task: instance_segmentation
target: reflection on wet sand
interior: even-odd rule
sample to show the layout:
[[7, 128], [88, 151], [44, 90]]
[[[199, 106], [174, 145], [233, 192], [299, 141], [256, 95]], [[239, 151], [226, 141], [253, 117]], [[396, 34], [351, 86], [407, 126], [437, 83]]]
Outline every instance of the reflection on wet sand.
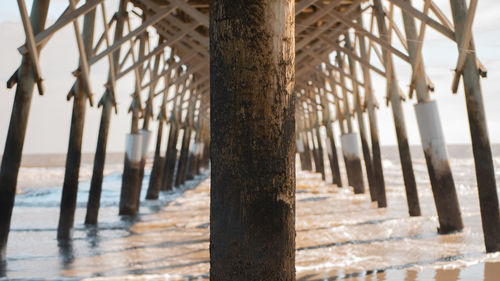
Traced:
[[[436, 232], [437, 222], [430, 190], [421, 190], [423, 217], [408, 217], [406, 203], [402, 187], [396, 185], [388, 189], [389, 209], [377, 209], [375, 203], [371, 203], [368, 194], [355, 195], [347, 187], [339, 188], [321, 181], [321, 175], [302, 172], [298, 172], [297, 179], [296, 258], [297, 280], [388, 280], [418, 281], [423, 280], [482, 280], [491, 281], [500, 279], [500, 258], [498, 254], [484, 254], [483, 245], [477, 199], [464, 191], [460, 194], [466, 228], [463, 232], [440, 236]], [[207, 280], [209, 271], [209, 202], [210, 180], [205, 178], [196, 188], [188, 189], [164, 206], [142, 206], [140, 216], [134, 220], [121, 220], [118, 224], [104, 223], [97, 227], [77, 227], [72, 243], [46, 244], [46, 249], [9, 260], [4, 275], [14, 278], [40, 277], [53, 278], [60, 276], [88, 280], [122, 280], [126, 277], [133, 280]], [[27, 231], [19, 228], [14, 232], [15, 239], [54, 241], [55, 229], [41, 229], [37, 231]], [[13, 244], [14, 249], [8, 249], [12, 253], [25, 253], [30, 251], [17, 244]], [[52, 245], [57, 247], [57, 252], [51, 252]]]

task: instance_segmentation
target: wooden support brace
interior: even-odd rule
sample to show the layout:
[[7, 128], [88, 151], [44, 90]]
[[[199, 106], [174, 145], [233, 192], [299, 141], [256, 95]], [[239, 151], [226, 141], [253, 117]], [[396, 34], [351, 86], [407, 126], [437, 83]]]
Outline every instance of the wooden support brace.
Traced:
[[17, 0], [26, 36], [26, 42], [33, 67], [34, 74], [37, 85], [38, 91], [40, 95], [43, 95], [44, 93], [43, 79], [41, 77], [41, 72], [39, 64], [38, 53], [34, 37], [33, 29], [31, 23], [26, 7], [24, 0]]
[[209, 27], [209, 20], [208, 16], [202, 13], [196, 9], [192, 7], [187, 3], [183, 0], [170, 0], [170, 2], [176, 5], [183, 11], [192, 17], [203, 25], [207, 27]]
[[158, 22], [162, 19], [169, 15], [177, 7], [174, 5], [169, 5], [169, 6], [159, 11], [153, 16], [144, 21], [140, 26], [133, 30], [129, 30], [129, 34], [121, 38], [111, 46], [91, 59], [89, 61], [89, 65], [92, 65], [101, 59], [105, 56], [114, 51], [126, 42], [132, 40], [132, 38], [137, 36], [145, 31], [149, 26], [154, 24]]
[[[413, 93], [415, 89], [415, 80], [417, 73], [419, 66], [420, 68], [421, 61], [423, 42], [425, 34], [425, 30], [426, 26], [424, 22], [421, 22], [421, 24], [419, 32], [417, 50], [415, 59], [411, 62], [413, 70], [412, 75], [410, 82], [410, 86], [408, 95], [411, 100]], [[427, 15], [431, 4], [431, 0], [423, 0], [425, 1], [424, 5], [424, 9], [423, 11], [424, 15]], [[406, 11], [402, 10], [403, 14]]]
[[458, 90], [458, 86], [462, 72], [469, 47], [472, 42], [472, 30], [471, 30], [476, 10], [478, 1], [476, 0], [471, 0], [467, 15], [466, 23], [464, 26], [462, 33], [462, 37], [459, 43], [459, 55], [456, 68], [455, 69], [455, 73], [452, 84], [452, 93], [456, 94]]
[[[109, 82], [105, 85], [110, 91], [112, 95], [114, 108], [116, 113], [117, 111], [116, 94], [116, 82], [115, 77], [116, 73], [115, 66], [112, 53], [111, 52], [108, 56], [109, 72]], [[113, 19], [109, 25], [108, 25], [106, 21], [107, 18], [105, 4], [101, 2], [101, 9], [104, 28], [104, 32], [103, 35], [105, 39], [107, 49], [110, 45], [109, 32], [109, 27], [113, 21]], [[113, 18], [117, 18], [117, 17], [116, 13], [113, 17]]]
[[[59, 30], [79, 17], [86, 14], [93, 9], [99, 4], [105, 0], [88, 0], [85, 4], [76, 9], [75, 9], [70, 12], [69, 10], [65, 11], [61, 17], [51, 26], [40, 32], [33, 38], [36, 43], [36, 47], [42, 44], [49, 39]], [[19, 47], [18, 51], [22, 54], [26, 53], [28, 50], [24, 44], [23, 46]]]
[[426, 15], [414, 8], [406, 2], [405, 2], [401, 0], [388, 0], [392, 3], [404, 10], [411, 15], [416, 18], [430, 26], [439, 32], [453, 41], [455, 41], [455, 32], [451, 29], [443, 25]]
[[318, 1], [319, 0], [301, 0], [300, 2], [296, 3], [295, 8], [295, 15], [297, 15], [305, 9], [311, 5]]
[[[83, 75], [83, 81], [85, 85], [86, 91], [87, 97], [88, 95], [90, 105], [93, 106], [93, 98], [90, 81], [89, 71], [89, 67], [86, 54], [85, 49], [78, 22], [76, 18], [73, 21], [74, 29], [78, 47], [79, 51], [80, 57], [79, 75]], [[75, 0], [69, 0], [70, 6], [70, 10], [74, 12], [75, 6]], [[78, 81], [81, 82], [81, 80]]]
[[365, 30], [362, 26], [353, 22], [349, 20], [345, 19], [344, 15], [339, 12], [332, 10], [328, 13], [338, 19], [343, 23], [348, 26], [355, 29], [357, 33], [361, 34], [365, 36], [371, 40], [378, 43], [381, 47], [385, 48], [392, 53], [396, 55], [405, 61], [409, 63], [410, 61], [409, 57], [405, 54], [388, 44], [383, 40]]

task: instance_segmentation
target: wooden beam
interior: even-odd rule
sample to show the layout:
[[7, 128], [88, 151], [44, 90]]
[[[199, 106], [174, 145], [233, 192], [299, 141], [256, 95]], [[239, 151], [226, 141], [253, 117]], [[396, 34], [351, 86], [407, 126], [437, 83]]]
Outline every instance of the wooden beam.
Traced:
[[131, 40], [133, 37], [137, 36], [146, 30], [146, 28], [156, 23], [167, 16], [173, 11], [175, 10], [176, 6], [174, 5], [169, 5], [168, 7], [158, 11], [158, 13], [146, 20], [138, 27], [125, 36], [123, 37], [108, 48], [94, 57], [89, 61], [89, 65], [92, 65], [101, 59], [108, 54], [114, 51], [120, 47], [124, 43]]
[[352, 28], [353, 28], [359, 33], [365, 36], [371, 40], [377, 42], [381, 47], [385, 48], [389, 51], [402, 59], [410, 64], [410, 60], [408, 56], [387, 43], [383, 40], [375, 36], [371, 33], [367, 31], [361, 26], [349, 20], [345, 19], [344, 15], [336, 11], [333, 10], [328, 13], [338, 19], [343, 23]]
[[187, 3], [183, 0], [170, 0], [171, 3], [173, 3], [178, 6], [178, 8], [185, 12], [186, 13], [206, 27], [209, 27], [209, 20], [208, 15], [206, 15], [202, 13], [196, 9], [192, 7]]
[[167, 47], [172, 45], [186, 35], [186, 34], [197, 26], [198, 26], [198, 23], [194, 23], [188, 26], [190, 27], [189, 31], [188, 28], [187, 28], [178, 33], [173, 37], [163, 42], [159, 45], [152, 51], [146, 55], [137, 62], [118, 74], [116, 77], [117, 80], [121, 78], [127, 74], [132, 70], [140, 65], [141, 65], [147, 60], [154, 56], [165, 49]]
[[35, 41], [33, 30], [29, 16], [26, 7], [24, 0], [18, 0], [18, 5], [25, 32], [26, 38], [26, 44], [28, 45], [29, 55], [30, 56], [36, 83], [37, 83], [37, 87], [40, 95], [43, 95], [44, 93], [43, 79], [41, 77], [41, 72], [39, 64], [38, 51]]
[[[87, 13], [93, 9], [99, 4], [105, 0], [87, 0], [86, 3], [70, 12], [67, 10], [68, 12], [65, 11], [61, 17], [52, 25], [39, 33], [34, 37], [37, 46], [43, 43], [47, 40], [56, 32], [65, 26], [70, 23], [75, 19]], [[22, 54], [27, 53], [27, 49], [25, 45], [22, 46], [17, 49]]]
[[443, 25], [426, 15], [414, 8], [408, 3], [401, 0], [389, 0], [390, 2], [404, 10], [409, 14], [430, 26], [439, 32], [453, 41], [455, 41], [455, 32], [451, 29]]
[[462, 72], [464, 66], [467, 53], [470, 49], [469, 48], [470, 44], [472, 44], [472, 30], [471, 30], [476, 10], [477, 6], [477, 0], [471, 0], [467, 14], [467, 17], [463, 28], [461, 40], [459, 42], [459, 55], [456, 68], [455, 69], [455, 73], [452, 85], [452, 92], [456, 94], [458, 90], [458, 86]]

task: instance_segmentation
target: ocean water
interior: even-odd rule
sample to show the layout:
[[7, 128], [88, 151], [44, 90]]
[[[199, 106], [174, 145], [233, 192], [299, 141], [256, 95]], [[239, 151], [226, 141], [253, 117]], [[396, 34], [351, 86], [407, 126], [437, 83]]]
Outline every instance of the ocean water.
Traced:
[[[85, 155], [83, 159], [73, 241], [66, 244], [58, 244], [56, 234], [64, 169], [64, 155], [37, 155], [24, 157], [20, 172], [19, 189], [14, 209], [6, 263], [0, 267], [0, 280], [206, 280], [209, 272], [209, 170], [174, 191], [160, 193], [160, 200], [150, 201], [142, 200], [139, 215], [134, 219], [118, 217], [118, 210], [123, 154], [112, 154], [108, 158], [105, 174], [98, 227], [87, 227], [83, 225], [92, 167], [92, 155]], [[396, 146], [382, 148], [384, 170], [389, 208], [377, 209], [375, 203], [371, 203], [368, 194], [354, 195], [349, 187], [340, 188], [330, 183], [330, 174], [324, 183], [319, 174], [297, 170], [296, 243], [296, 262], [297, 280], [500, 280], [500, 253], [485, 254], [484, 249], [472, 152], [468, 145], [449, 145], [449, 153], [465, 226], [464, 231], [447, 235], [436, 234], [437, 218], [423, 155], [420, 148], [412, 146], [412, 155], [423, 216], [409, 218]], [[493, 145], [497, 179], [500, 184], [500, 145]], [[143, 184], [143, 199], [148, 185], [151, 162], [149, 160]], [[342, 165], [343, 183], [347, 182]]]

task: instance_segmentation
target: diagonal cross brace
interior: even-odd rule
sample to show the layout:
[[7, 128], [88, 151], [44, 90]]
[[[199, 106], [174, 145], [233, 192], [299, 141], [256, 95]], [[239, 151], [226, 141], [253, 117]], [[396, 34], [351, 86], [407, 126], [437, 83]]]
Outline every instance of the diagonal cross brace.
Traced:
[[477, 6], [478, 0], [471, 0], [467, 15], [466, 23], [463, 28], [462, 33], [462, 37], [459, 39], [460, 34], [456, 33], [457, 38], [457, 42], [459, 42], [459, 46], [460, 50], [456, 68], [455, 69], [455, 73], [452, 84], [452, 93], [456, 94], [458, 90], [458, 86], [462, 72], [469, 47], [472, 42], [472, 30], [471, 30]]
[[38, 53], [34, 37], [33, 30], [28, 14], [24, 0], [17, 0], [26, 36], [26, 41], [28, 48], [28, 52], [31, 59], [32, 64], [36, 82], [38, 90], [40, 95], [44, 94], [43, 80], [41, 77], [41, 72], [39, 64]]

